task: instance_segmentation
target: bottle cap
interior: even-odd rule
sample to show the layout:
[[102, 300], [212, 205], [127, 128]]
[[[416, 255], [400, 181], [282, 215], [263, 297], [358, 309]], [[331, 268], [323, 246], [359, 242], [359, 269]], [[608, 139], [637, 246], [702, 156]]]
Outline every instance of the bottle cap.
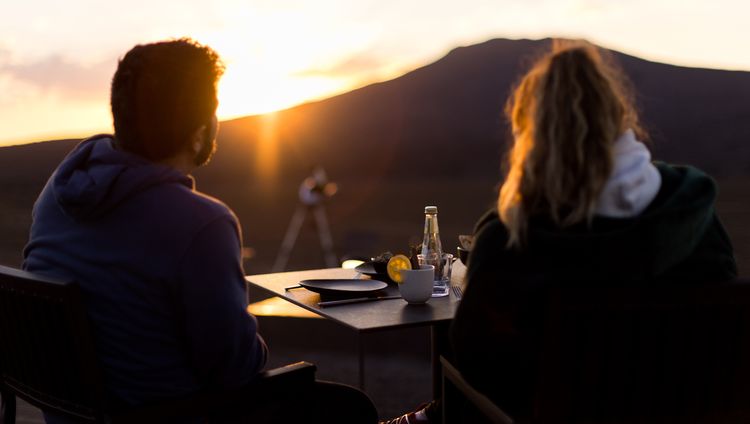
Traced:
[[438, 212], [438, 210], [436, 206], [426, 206], [425, 209], [425, 214], [437, 214]]

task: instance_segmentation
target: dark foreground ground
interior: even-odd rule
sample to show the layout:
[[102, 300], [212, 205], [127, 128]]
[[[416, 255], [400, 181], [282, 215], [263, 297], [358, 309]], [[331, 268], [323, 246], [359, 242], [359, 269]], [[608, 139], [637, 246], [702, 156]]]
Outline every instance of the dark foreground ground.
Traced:
[[[412, 328], [364, 335], [362, 340], [365, 352], [365, 391], [372, 398], [382, 419], [392, 417], [411, 409], [431, 398], [430, 334], [426, 328]], [[317, 367], [317, 378], [358, 386], [358, 338], [354, 332], [334, 323], [322, 319], [302, 318], [259, 317], [260, 330], [266, 339], [271, 353], [268, 367], [275, 367], [303, 360], [314, 363]], [[19, 404], [17, 423], [22, 424], [43, 423], [43, 418], [38, 409], [22, 402]]]

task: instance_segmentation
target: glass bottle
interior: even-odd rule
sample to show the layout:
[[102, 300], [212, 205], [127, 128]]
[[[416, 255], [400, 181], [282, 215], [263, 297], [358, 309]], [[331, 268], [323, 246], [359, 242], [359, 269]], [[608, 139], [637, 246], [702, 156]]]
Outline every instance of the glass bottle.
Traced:
[[448, 294], [447, 281], [443, 281], [442, 272], [443, 255], [442, 246], [439, 234], [438, 218], [437, 216], [438, 212], [436, 206], [425, 206], [425, 219], [424, 232], [421, 253], [421, 263], [435, 266], [435, 278], [433, 296], [442, 296]]

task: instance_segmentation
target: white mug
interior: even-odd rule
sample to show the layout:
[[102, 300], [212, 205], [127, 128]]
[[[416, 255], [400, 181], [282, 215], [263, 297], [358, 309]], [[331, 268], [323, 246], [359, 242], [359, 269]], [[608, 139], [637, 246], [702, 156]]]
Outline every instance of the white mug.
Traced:
[[431, 298], [433, 290], [434, 272], [434, 265], [421, 265], [420, 269], [400, 270], [402, 281], [399, 285], [399, 290], [403, 299], [410, 304], [422, 304]]

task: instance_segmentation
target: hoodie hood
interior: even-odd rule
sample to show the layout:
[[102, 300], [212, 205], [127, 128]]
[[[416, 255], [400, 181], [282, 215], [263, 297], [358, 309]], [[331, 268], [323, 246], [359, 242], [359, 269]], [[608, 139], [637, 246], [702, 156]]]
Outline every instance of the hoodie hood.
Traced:
[[619, 269], [628, 274], [643, 279], [662, 274], [666, 270], [683, 261], [692, 253], [711, 223], [714, 215], [713, 205], [716, 195], [716, 187], [714, 181], [704, 173], [692, 167], [672, 166], [657, 162], [652, 165], [659, 174], [660, 189], [654, 196], [648, 195], [653, 199], [638, 216], [614, 218], [600, 215], [596, 216], [590, 226], [584, 223], [568, 228], [562, 229], [543, 219], [536, 222], [529, 232], [530, 245], [548, 255], [554, 255], [562, 249], [571, 249], [590, 259], [590, 267], [594, 274], [598, 275], [608, 269]]
[[632, 130], [628, 130], [615, 141], [613, 147], [613, 166], [612, 173], [604, 186], [597, 203], [595, 212], [599, 215], [616, 218], [625, 218], [638, 216], [644, 211], [656, 196], [661, 186], [661, 176], [655, 165], [651, 161], [651, 154], [644, 144], [637, 140]]
[[[716, 186], [712, 179], [697, 169], [686, 166], [673, 166], [656, 162], [652, 164], [659, 174], [661, 183], [657, 194], [642, 212], [636, 216], [622, 218], [595, 215], [591, 223], [580, 223], [569, 227], [561, 228], [550, 219], [542, 216], [532, 217], [529, 223], [526, 245], [516, 253], [518, 257], [533, 258], [531, 263], [521, 261], [509, 262], [506, 266], [519, 266], [524, 273], [531, 269], [541, 272], [557, 269], [561, 275], [573, 275], [577, 280], [598, 281], [606, 277], [609, 282], [619, 279], [647, 281], [689, 258], [715, 219], [714, 202], [716, 195]], [[494, 210], [481, 219], [475, 230], [477, 237], [482, 237], [481, 233], [496, 234], [504, 251], [507, 244], [507, 231]]]
[[58, 204], [67, 215], [78, 221], [95, 219], [105, 214], [127, 199], [156, 185], [177, 183], [193, 189], [194, 183], [192, 178], [170, 167], [151, 162], [141, 157], [115, 148], [113, 137], [109, 135], [100, 135], [82, 141], [63, 161], [51, 178], [52, 191]]

